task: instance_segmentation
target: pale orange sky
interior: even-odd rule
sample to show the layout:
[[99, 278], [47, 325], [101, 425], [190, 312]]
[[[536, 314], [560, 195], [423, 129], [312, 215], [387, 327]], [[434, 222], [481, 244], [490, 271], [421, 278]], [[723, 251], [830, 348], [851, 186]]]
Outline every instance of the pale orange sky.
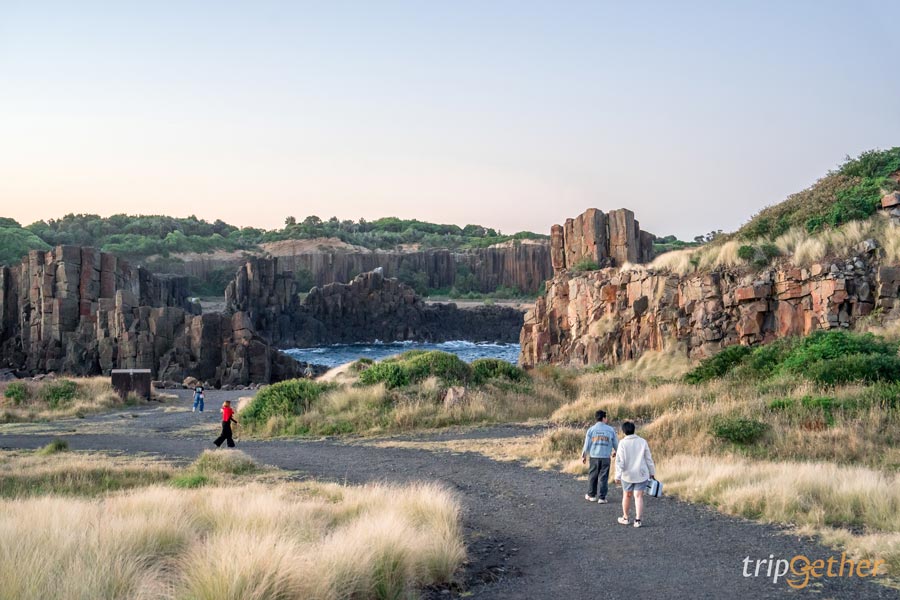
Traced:
[[715, 229], [733, 230], [761, 208], [807, 186], [850, 153], [898, 144], [900, 132], [900, 80], [887, 76], [900, 52], [900, 37], [886, 25], [900, 19], [897, 3], [761, 2], [739, 8], [716, 3], [623, 6], [613, 3], [524, 4], [517, 2], [476, 3], [319, 6], [266, 1], [240, 7], [225, 3], [36, 3], [12, 1], [0, 6], [0, 212], [25, 224], [73, 212], [190, 215], [267, 228], [280, 226], [286, 216], [352, 219], [392, 216], [458, 224], [477, 223], [510, 232], [525, 229], [541, 232], [588, 207], [633, 209], [646, 230], [688, 238]]

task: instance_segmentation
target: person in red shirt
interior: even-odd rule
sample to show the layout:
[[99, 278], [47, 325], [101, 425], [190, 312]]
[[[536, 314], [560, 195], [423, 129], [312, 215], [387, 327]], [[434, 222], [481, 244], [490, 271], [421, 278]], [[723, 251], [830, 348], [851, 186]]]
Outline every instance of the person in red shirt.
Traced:
[[218, 447], [220, 447], [223, 441], [227, 441], [227, 447], [236, 447], [233, 438], [231, 422], [238, 423], [234, 418], [234, 411], [231, 407], [230, 401], [224, 401], [221, 409], [222, 415], [222, 430], [221, 434], [213, 443]]

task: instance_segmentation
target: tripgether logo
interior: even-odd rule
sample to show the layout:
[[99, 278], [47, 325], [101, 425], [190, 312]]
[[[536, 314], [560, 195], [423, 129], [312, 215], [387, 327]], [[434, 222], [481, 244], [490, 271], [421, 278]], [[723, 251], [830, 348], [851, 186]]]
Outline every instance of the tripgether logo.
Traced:
[[777, 559], [771, 553], [768, 558], [755, 560], [747, 556], [743, 561], [743, 577], [769, 577], [775, 585], [783, 578], [791, 588], [802, 589], [808, 586], [810, 581], [824, 577], [873, 577], [883, 573], [884, 560], [852, 560], [847, 558], [845, 553], [841, 553], [840, 557], [832, 556], [826, 559], [813, 560], [803, 555], [797, 555], [789, 559]]

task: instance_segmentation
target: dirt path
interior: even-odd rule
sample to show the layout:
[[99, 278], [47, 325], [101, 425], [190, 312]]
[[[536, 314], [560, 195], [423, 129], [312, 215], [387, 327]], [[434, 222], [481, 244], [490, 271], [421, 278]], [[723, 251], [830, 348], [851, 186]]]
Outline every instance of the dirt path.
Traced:
[[[379, 448], [336, 441], [238, 441], [239, 447], [259, 461], [297, 472], [299, 476], [345, 482], [439, 480], [459, 493], [464, 505], [464, 522], [471, 559], [463, 578], [465, 594], [480, 598], [564, 598], [568, 600], [606, 598], [743, 599], [815, 597], [820, 598], [900, 598], [900, 594], [866, 580], [833, 578], [811, 583], [805, 590], [793, 590], [782, 581], [775, 585], [769, 578], [742, 577], [743, 558], [789, 558], [801, 553], [812, 558], [827, 558], [834, 553], [810, 540], [784, 534], [780, 529], [724, 516], [706, 508], [666, 498], [648, 500], [645, 528], [622, 527], [615, 522], [622, 493], [613, 488], [608, 506], [583, 501], [584, 485], [569, 476], [494, 461], [475, 454], [432, 453], [422, 450]], [[167, 407], [148, 408], [41, 425], [0, 426], [0, 448], [35, 448], [62, 434], [73, 449], [112, 450], [155, 453], [179, 459], [191, 459], [210, 446], [216, 434], [217, 411], [225, 392], [208, 392], [207, 411], [202, 415], [191, 413], [186, 399]], [[417, 436], [421, 439], [521, 435], [522, 428], [502, 427]], [[462, 592], [454, 590], [451, 594], [434, 593], [439, 597], [454, 597]]]

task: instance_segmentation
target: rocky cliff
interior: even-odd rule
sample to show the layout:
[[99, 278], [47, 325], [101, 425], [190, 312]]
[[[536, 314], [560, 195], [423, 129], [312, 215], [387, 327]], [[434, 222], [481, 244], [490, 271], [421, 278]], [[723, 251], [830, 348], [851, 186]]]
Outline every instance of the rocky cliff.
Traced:
[[461, 309], [452, 304], [427, 304], [409, 287], [377, 270], [359, 275], [347, 284], [333, 283], [313, 288], [301, 302], [291, 272], [280, 268], [278, 258], [267, 259], [252, 259], [244, 264], [226, 290], [226, 303], [228, 310], [246, 312], [253, 327], [270, 342], [280, 347], [302, 347], [338, 343], [359, 343], [380, 341], [440, 341], [455, 340], [511, 342], [517, 340], [523, 320], [523, 312], [509, 307], [484, 306], [473, 309]]
[[0, 267], [0, 363], [24, 375], [53, 371], [81, 375], [107, 373], [114, 368], [150, 368], [156, 378], [180, 381], [188, 375], [215, 385], [267, 382], [299, 374], [301, 365], [272, 348], [248, 326], [246, 315], [199, 315], [198, 307], [188, 302], [185, 278], [162, 278], [92, 248], [60, 246], [50, 251], [32, 251], [18, 267]]
[[877, 245], [871, 240], [859, 245], [854, 256], [822, 262], [803, 269], [787, 263], [761, 270], [746, 268], [721, 269], [684, 276], [642, 268], [623, 270], [612, 268], [582, 273], [558, 271], [525, 319], [521, 337], [520, 363], [527, 367], [546, 362], [571, 365], [614, 364], [639, 357], [646, 351], [676, 347], [695, 358], [710, 356], [725, 346], [736, 344], [752, 345], [791, 335], [804, 335], [818, 329], [853, 328], [860, 318], [876, 311], [881, 315], [900, 310], [900, 268], [881, 264]]
[[567, 219], [563, 225], [554, 225], [551, 229], [551, 242], [550, 246], [551, 262], [554, 273], [575, 268], [581, 263], [588, 262], [598, 267], [622, 266], [627, 263], [635, 264], [649, 262], [653, 256], [653, 241], [656, 237], [642, 230], [632, 211], [625, 209], [614, 210], [606, 213], [593, 208], [574, 218]]
[[[546, 242], [529, 240], [497, 247], [460, 251], [439, 249], [403, 252], [367, 250], [363, 248], [347, 248], [324, 246], [311, 249], [307, 243], [294, 248], [289, 244], [280, 244], [276, 247], [262, 249], [270, 256], [278, 259], [278, 270], [312, 273], [315, 286], [322, 286], [332, 283], [347, 283], [358, 274], [382, 268], [386, 277], [397, 277], [405, 273], [422, 273], [429, 289], [447, 289], [457, 286], [461, 271], [470, 273], [477, 291], [486, 293], [495, 291], [500, 286], [517, 289], [527, 293], [536, 293], [542, 283], [552, 275], [549, 246]], [[218, 269], [236, 269], [248, 259], [237, 254], [230, 256], [212, 256], [196, 255], [186, 256], [181, 264], [167, 263], [166, 269], [176, 270], [181, 274], [206, 280]]]

